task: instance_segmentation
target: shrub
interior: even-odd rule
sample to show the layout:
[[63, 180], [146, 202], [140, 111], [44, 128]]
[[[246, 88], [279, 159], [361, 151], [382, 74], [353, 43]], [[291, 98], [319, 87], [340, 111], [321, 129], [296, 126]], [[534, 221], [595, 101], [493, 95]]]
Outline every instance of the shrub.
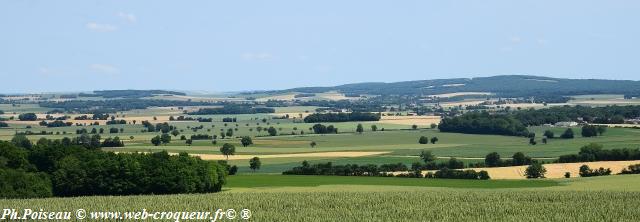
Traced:
[[484, 171], [477, 172], [474, 170], [453, 170], [446, 168], [444, 168], [437, 171], [432, 175], [430, 175], [432, 179], [433, 178], [454, 179], [478, 179], [485, 180], [490, 179], [488, 172]]
[[582, 165], [579, 170], [579, 173], [581, 177], [586, 177], [601, 176], [610, 175], [611, 173], [611, 171], [608, 167], [607, 169], [600, 167], [599, 169], [591, 170], [589, 166], [585, 165]]
[[634, 165], [629, 165], [627, 169], [623, 169], [620, 174], [640, 174], [640, 164], [636, 164]]

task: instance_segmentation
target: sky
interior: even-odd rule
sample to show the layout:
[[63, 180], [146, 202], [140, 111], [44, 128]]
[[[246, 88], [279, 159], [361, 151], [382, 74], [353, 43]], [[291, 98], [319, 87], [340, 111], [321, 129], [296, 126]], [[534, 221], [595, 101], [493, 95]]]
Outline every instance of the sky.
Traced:
[[361, 82], [389, 82], [445, 78], [521, 74], [568, 78], [629, 79], [640, 80], [640, 1], [552, 0], [518, 1], [475, 0], [429, 1], [333, 0], [311, 1], [290, 0], [250, 1], [243, 0], [223, 1], [204, 0], [200, 1], [84, 0], [5, 0], [0, 2], [0, 79], [3, 83], [0, 93], [86, 91], [105, 89], [152, 89], [197, 90], [213, 92], [280, 89], [307, 86], [325, 86]]

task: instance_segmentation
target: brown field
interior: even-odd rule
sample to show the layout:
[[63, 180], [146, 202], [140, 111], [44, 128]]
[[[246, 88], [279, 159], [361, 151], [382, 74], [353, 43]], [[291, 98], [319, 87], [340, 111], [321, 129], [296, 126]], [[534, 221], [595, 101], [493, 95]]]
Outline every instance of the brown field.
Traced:
[[[612, 174], [617, 174], [630, 165], [640, 164], [640, 160], [635, 160], [633, 161], [609, 161], [591, 162], [569, 163], [559, 163], [545, 164], [543, 165], [547, 171], [545, 175], [546, 178], [564, 178], [565, 172], [570, 172], [571, 177], [579, 177], [579, 168], [583, 165], [587, 165], [592, 169], [596, 169], [601, 167], [606, 169], [607, 168], [611, 169]], [[468, 168], [476, 171], [480, 171], [482, 170], [487, 171], [491, 179], [526, 179], [525, 172], [527, 166], [512, 166], [510, 167], [475, 168]], [[423, 175], [429, 172], [435, 172], [435, 170], [426, 170], [421, 172]], [[407, 170], [402, 172], [391, 172], [395, 175], [403, 173], [407, 173]]]
[[380, 121], [378, 122], [392, 124], [407, 125], [411, 125], [415, 124], [422, 127], [426, 126], [430, 126], [432, 124], [439, 124], [441, 120], [441, 117], [437, 116], [382, 116]]
[[[269, 158], [288, 158], [311, 157], [333, 158], [342, 157], [357, 157], [377, 155], [385, 154], [390, 152], [373, 152], [355, 151], [350, 152], [328, 152], [306, 153], [280, 154], [260, 155], [235, 155], [229, 156], [228, 160], [246, 160], [250, 159], [254, 157], [258, 157], [262, 159]], [[197, 156], [204, 160], [223, 160], [228, 158], [223, 155], [215, 154], [190, 154], [193, 156]], [[173, 155], [177, 155], [176, 153], [170, 153]]]
[[[612, 174], [616, 174], [630, 165], [636, 164], [640, 164], [640, 159], [635, 161], [610, 161], [594, 162], [572, 163], [561, 163], [547, 164], [543, 165], [548, 172], [544, 175], [548, 178], [564, 178], [564, 174], [567, 172], [571, 172], [571, 177], [579, 177], [579, 167], [583, 165], [588, 165], [592, 169], [596, 169], [601, 167], [605, 168], [609, 168], [612, 170]], [[492, 179], [521, 179], [526, 178], [524, 173], [527, 166], [514, 166], [512, 167], [482, 168], [472, 168], [476, 171], [483, 170], [487, 171]]]

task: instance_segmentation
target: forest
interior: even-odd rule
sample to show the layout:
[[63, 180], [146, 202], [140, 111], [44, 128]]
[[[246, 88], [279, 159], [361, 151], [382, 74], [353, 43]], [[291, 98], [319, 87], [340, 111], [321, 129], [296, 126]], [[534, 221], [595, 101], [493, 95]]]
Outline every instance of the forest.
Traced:
[[[11, 142], [5, 141], [0, 141], [0, 198], [26, 198], [60, 196], [121, 195], [156, 194], [199, 193], [217, 192], [221, 190], [222, 186], [225, 182], [226, 173], [226, 166], [192, 157], [185, 153], [177, 155], [169, 155], [166, 151], [155, 153], [122, 153], [104, 152], [99, 149], [73, 144], [70, 139], [62, 140], [54, 140], [40, 139], [37, 144], [33, 144], [24, 137], [16, 137]], [[116, 142], [109, 139], [104, 142]]]

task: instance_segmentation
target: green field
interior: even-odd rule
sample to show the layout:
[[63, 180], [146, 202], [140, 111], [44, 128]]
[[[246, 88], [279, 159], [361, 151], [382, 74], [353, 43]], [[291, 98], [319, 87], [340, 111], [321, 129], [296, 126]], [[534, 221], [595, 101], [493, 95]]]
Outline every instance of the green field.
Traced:
[[[251, 209], [252, 221], [521, 221], [640, 221], [640, 212], [635, 208], [640, 202], [640, 191], [637, 185], [630, 189], [623, 184], [637, 184], [640, 180], [639, 175], [573, 179], [569, 180], [503, 181], [498, 183], [491, 181], [441, 180], [398, 178], [331, 177], [319, 177], [312, 179], [301, 177], [263, 176], [239, 176], [231, 177], [227, 187], [222, 193], [152, 196], [98, 197], [56, 198], [20, 200], [0, 200], [0, 205], [17, 209], [29, 208], [50, 211], [74, 211], [79, 208], [89, 211], [139, 211], [143, 209], [150, 211], [214, 211], [218, 209]], [[385, 182], [379, 182], [388, 179], [398, 179]]]
[[[506, 158], [517, 152], [548, 161], [561, 155], [577, 153], [582, 146], [591, 143], [604, 144], [605, 148], [635, 148], [640, 142], [640, 130], [629, 128], [609, 128], [604, 136], [585, 138], [579, 136], [580, 129], [575, 127], [576, 139], [550, 139], [548, 144], [542, 144], [539, 139], [545, 130], [550, 130], [559, 136], [566, 128], [544, 127], [529, 127], [538, 137], [539, 145], [529, 145], [527, 138], [508, 136], [444, 133], [437, 130], [424, 128], [412, 130], [410, 125], [387, 124], [378, 122], [363, 122], [365, 133], [355, 133], [357, 122], [329, 123], [339, 128], [340, 134], [321, 135], [311, 134], [309, 128], [314, 124], [302, 123], [300, 119], [271, 119], [284, 113], [312, 111], [318, 107], [279, 107], [276, 114], [218, 115], [198, 116], [212, 118], [215, 122], [175, 121], [169, 123], [179, 129], [180, 135], [173, 137], [171, 143], [154, 147], [150, 141], [159, 132], [143, 132], [142, 124], [104, 125], [94, 127], [106, 129], [101, 138], [117, 136], [125, 140], [125, 147], [102, 149], [117, 152], [155, 152], [165, 150], [172, 152], [187, 152], [193, 154], [220, 154], [219, 147], [225, 143], [234, 144], [238, 155], [260, 155], [360, 151], [385, 152], [378, 155], [354, 157], [291, 157], [261, 158], [262, 166], [258, 171], [250, 171], [248, 159], [230, 160], [230, 164], [239, 166], [238, 175], [229, 176], [222, 193], [149, 196], [57, 198], [18, 200], [0, 200], [0, 205], [18, 209], [27, 208], [42, 208], [46, 210], [73, 210], [78, 208], [100, 211], [165, 210], [170, 211], [181, 210], [200, 211], [220, 208], [251, 209], [254, 221], [494, 221], [600, 221], [640, 221], [640, 212], [634, 209], [640, 202], [640, 175], [563, 179], [521, 180], [468, 180], [378, 177], [306, 176], [284, 176], [282, 172], [297, 166], [305, 159], [311, 163], [356, 164], [360, 165], [402, 163], [408, 166], [420, 160], [418, 156], [422, 150], [431, 150], [442, 162], [453, 156], [467, 164], [481, 162], [486, 154], [494, 151]], [[90, 130], [95, 126], [78, 126], [51, 128], [30, 124], [13, 123], [7, 128], [0, 129], [0, 140], [10, 140], [16, 131], [53, 132], [53, 135], [28, 135], [33, 142], [42, 137], [53, 139], [76, 136], [76, 129], [84, 128]], [[165, 117], [178, 114], [169, 109], [152, 108], [117, 113], [132, 118]], [[195, 134], [219, 135], [215, 146], [211, 140], [195, 140], [191, 146], [179, 139], [181, 135], [189, 137]], [[3, 105], [3, 110], [18, 113], [47, 111], [35, 105], [23, 105], [14, 108]], [[268, 136], [267, 131], [257, 132], [257, 126], [265, 128], [273, 126], [283, 135], [295, 131], [296, 135]], [[437, 144], [418, 144], [419, 136], [439, 137]], [[241, 147], [239, 136], [252, 136], [254, 144], [247, 147]], [[221, 139], [220, 133], [234, 128], [234, 137]], [[223, 117], [237, 117], [238, 123], [222, 123]], [[107, 133], [111, 127], [125, 129], [122, 133]], [[373, 133], [370, 125], [376, 125], [379, 130]], [[313, 148], [309, 145], [312, 141], [318, 144]]]
[[[126, 152], [155, 152], [165, 150], [175, 153], [184, 152], [195, 154], [219, 154], [219, 147], [226, 142], [236, 146], [236, 155], [259, 155], [351, 151], [366, 151], [387, 152], [381, 155], [361, 157], [336, 157], [332, 158], [320, 157], [262, 158], [262, 168], [257, 173], [279, 173], [298, 165], [304, 160], [308, 160], [312, 163], [331, 162], [338, 164], [372, 164], [403, 163], [408, 165], [419, 160], [417, 156], [421, 150], [429, 150], [444, 160], [449, 157], [455, 157], [468, 163], [481, 161], [488, 152], [498, 152], [504, 159], [516, 152], [523, 152], [527, 155], [536, 158], [553, 158], [566, 154], [577, 153], [582, 146], [591, 143], [604, 144], [606, 148], [632, 148], [640, 144], [640, 130], [628, 128], [609, 128], [603, 137], [584, 138], [579, 136], [580, 129], [574, 128], [577, 135], [576, 139], [550, 139], [548, 144], [542, 144], [539, 139], [545, 130], [552, 130], [557, 136], [567, 129], [552, 127], [531, 127], [530, 130], [538, 135], [538, 145], [529, 145], [527, 138], [510, 136], [478, 135], [440, 132], [436, 129], [424, 129], [412, 130], [410, 125], [389, 124], [377, 122], [362, 122], [365, 132], [361, 134], [355, 133], [356, 122], [330, 123], [339, 129], [340, 134], [323, 135], [311, 134], [309, 128], [314, 124], [304, 123], [299, 119], [271, 119], [284, 113], [312, 111], [319, 107], [306, 106], [276, 107], [276, 114], [210, 115], [193, 117], [202, 117], [213, 118], [214, 122], [174, 121], [168, 122], [179, 129], [180, 135], [173, 137], [172, 142], [166, 145], [153, 146], [150, 141], [159, 132], [141, 132], [145, 129], [138, 120], [137, 124], [89, 126], [78, 126], [51, 128], [30, 124], [10, 124], [10, 127], [0, 129], [0, 140], [10, 140], [17, 131], [29, 130], [33, 132], [48, 131], [54, 135], [33, 135], [28, 137], [34, 141], [42, 137], [53, 139], [76, 136], [76, 129], [105, 129], [102, 138], [118, 136], [125, 141], [125, 147], [117, 148], [106, 148], [107, 151]], [[138, 118], [162, 117], [184, 115], [169, 108], [150, 108], [148, 109], [119, 112], [117, 117]], [[18, 108], [6, 104], [1, 106], [7, 113], [14, 112], [20, 113], [26, 111], [42, 113], [47, 110], [32, 104], [20, 104]], [[188, 138], [195, 134], [218, 135], [216, 146], [209, 140], [195, 140], [190, 147], [179, 137], [183, 135]], [[267, 128], [273, 126], [282, 134], [290, 134], [295, 131], [297, 135], [268, 136], [266, 130], [258, 132], [257, 127]], [[421, 145], [417, 143], [419, 136], [438, 137], [440, 141], [436, 144]], [[229, 163], [239, 166], [240, 173], [250, 173], [247, 160], [233, 160]], [[239, 136], [252, 136], [254, 144], [247, 147], [241, 147]], [[232, 138], [221, 139], [219, 134], [233, 128], [234, 134]], [[229, 123], [221, 122], [223, 117], [237, 117], [239, 122]], [[110, 128], [123, 128], [123, 133], [108, 133]], [[377, 132], [371, 132], [371, 124], [379, 127]], [[314, 149], [309, 146], [312, 141], [318, 143]], [[191, 128], [203, 127], [196, 131]]]

